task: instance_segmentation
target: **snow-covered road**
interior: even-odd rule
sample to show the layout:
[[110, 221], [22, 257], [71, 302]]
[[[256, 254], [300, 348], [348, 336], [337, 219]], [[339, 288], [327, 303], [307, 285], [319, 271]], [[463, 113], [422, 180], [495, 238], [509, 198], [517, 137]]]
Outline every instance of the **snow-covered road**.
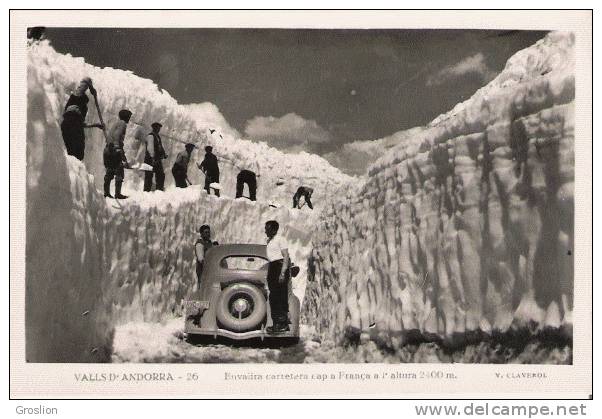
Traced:
[[373, 341], [367, 341], [356, 345], [336, 346], [330, 341], [321, 341], [309, 327], [302, 326], [300, 343], [282, 348], [257, 346], [235, 346], [223, 343], [192, 344], [186, 341], [183, 331], [183, 320], [179, 317], [175, 317], [163, 323], [128, 323], [116, 328], [114, 340], [112, 361], [116, 363], [132, 362], [139, 363], [366, 363], [441, 363], [519, 363], [570, 364], [572, 360], [572, 348], [568, 345], [559, 347], [538, 341], [532, 341], [523, 348], [513, 347], [503, 343], [490, 341], [462, 347], [452, 351], [444, 349], [434, 343], [423, 343], [419, 345], [408, 345], [399, 350], [394, 351], [379, 349]]
[[113, 362], [138, 362], [171, 363], [185, 362], [196, 363], [296, 363], [303, 362], [313, 346], [320, 346], [317, 342], [304, 338], [296, 345], [281, 349], [261, 347], [245, 346], [236, 347], [221, 343], [193, 344], [186, 341], [183, 331], [184, 322], [182, 318], [176, 317], [164, 323], [129, 323], [115, 329]]

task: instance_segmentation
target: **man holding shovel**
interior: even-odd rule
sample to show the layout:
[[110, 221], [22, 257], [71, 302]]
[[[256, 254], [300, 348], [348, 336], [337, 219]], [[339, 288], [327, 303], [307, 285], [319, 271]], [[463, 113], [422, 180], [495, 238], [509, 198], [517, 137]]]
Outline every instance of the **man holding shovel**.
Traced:
[[215, 184], [219, 184], [219, 177], [220, 175], [217, 157], [212, 153], [213, 147], [208, 145], [205, 148], [206, 153], [203, 161], [199, 164], [197, 164], [198, 168], [205, 174], [205, 189], [209, 195], [212, 188], [216, 196], [219, 197], [220, 193], [219, 188], [210, 185]]
[[257, 179], [256, 173], [259, 167], [257, 163], [252, 160], [248, 160], [250, 161], [245, 162], [244, 166], [237, 176], [236, 193], [236, 198], [243, 197], [244, 184], [246, 184], [249, 191], [249, 200], [256, 201]]
[[111, 182], [115, 177], [115, 199], [125, 199], [128, 197], [121, 194], [121, 190], [124, 177], [124, 168], [130, 167], [124, 152], [124, 140], [127, 126], [132, 114], [128, 109], [122, 109], [119, 113], [119, 120], [112, 125], [107, 134], [106, 138], [107, 142], [103, 154], [103, 161], [106, 169], [106, 173], [104, 179], [104, 197], [114, 198], [110, 193], [110, 186]]
[[[301, 209], [303, 205], [307, 204], [310, 209], [313, 209], [313, 205], [311, 201], [311, 197], [314, 191], [312, 187], [300, 186], [297, 190], [293, 197], [293, 208]], [[304, 204], [299, 205], [300, 197], [304, 197]]]
[[189, 164], [192, 152], [196, 146], [190, 142], [185, 145], [185, 151], [180, 152], [177, 156], [172, 169], [172, 173], [175, 181], [176, 187], [183, 188], [187, 188], [189, 181], [187, 175], [188, 164]]
[[67, 154], [75, 157], [81, 161], [84, 159], [85, 141], [85, 137], [84, 128], [97, 128], [104, 129], [104, 124], [86, 124], [85, 121], [87, 115], [89, 99], [85, 92], [89, 89], [95, 100], [97, 93], [92, 84], [92, 80], [88, 77], [84, 77], [66, 103], [61, 124], [61, 130]]
[[155, 189], [163, 191], [164, 189], [164, 181], [165, 177], [162, 160], [168, 158], [163, 147], [161, 138], [159, 133], [163, 125], [158, 122], [154, 122], [151, 126], [152, 130], [146, 138], [146, 146], [145, 163], [153, 167], [153, 171], [146, 171], [144, 182], [144, 191], [149, 193], [152, 189], [153, 177], [155, 177]]

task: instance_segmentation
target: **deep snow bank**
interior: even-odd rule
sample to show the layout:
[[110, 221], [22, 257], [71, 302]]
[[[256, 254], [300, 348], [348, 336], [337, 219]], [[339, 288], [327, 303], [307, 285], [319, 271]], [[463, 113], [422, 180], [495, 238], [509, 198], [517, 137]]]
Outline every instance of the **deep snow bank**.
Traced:
[[440, 337], [464, 336], [466, 331], [507, 331], [512, 325], [565, 326], [570, 334], [573, 293], [573, 248], [574, 108], [574, 78], [573, 35], [552, 32], [536, 44], [515, 54], [496, 78], [472, 97], [439, 117], [409, 140], [394, 148], [369, 168], [366, 182], [346, 188], [345, 198], [324, 209], [313, 242], [314, 247], [304, 309], [305, 319], [321, 333], [339, 340], [350, 330], [364, 331], [389, 346], [398, 347], [412, 334], [435, 334]]
[[[194, 289], [196, 282], [193, 248], [199, 226], [206, 223], [211, 225], [215, 239], [222, 243], [265, 243], [264, 224], [268, 219], [277, 219], [282, 227], [281, 234], [289, 241], [292, 259], [303, 268], [294, 282], [294, 292], [302, 299], [305, 285], [306, 264], [310, 251], [310, 232], [314, 225], [316, 211], [289, 209], [290, 193], [273, 192], [286, 206], [272, 209], [261, 197], [261, 188], [258, 202], [228, 198], [228, 187], [222, 199], [207, 195], [198, 185], [186, 189], [168, 188], [167, 192], [135, 193], [127, 201], [105, 200], [97, 186], [104, 172], [100, 165], [103, 140], [98, 132], [88, 140], [85, 163], [65, 154], [59, 126], [65, 84], [88, 73], [94, 80], [109, 116], [125, 105], [150, 121], [161, 114], [164, 124], [184, 131], [198, 128], [177, 103], [150, 82], [118, 70], [101, 70], [85, 65], [83, 61], [55, 53], [47, 44], [31, 46], [28, 70], [26, 309], [26, 335], [27, 359], [32, 362], [101, 362], [110, 360], [115, 325], [131, 322], [164, 320], [179, 310], [181, 300]], [[269, 171], [259, 179], [282, 177], [287, 185], [293, 185], [302, 171], [308, 184], [315, 178], [316, 191], [331, 194], [347, 177], [322, 161], [308, 160], [301, 164], [264, 145], [226, 139], [220, 147], [226, 155], [253, 158], [257, 153]], [[125, 175], [133, 179], [132, 171]]]
[[[233, 137], [233, 129], [220, 129], [215, 107], [209, 104], [181, 105], [165, 91], [160, 90], [152, 80], [140, 78], [129, 71], [110, 68], [99, 68], [85, 63], [85, 59], [57, 53], [46, 40], [30, 46], [28, 53], [28, 66], [34, 69], [49, 103], [48, 121], [60, 123], [64, 107], [69, 95], [83, 77], [88, 76], [92, 78], [96, 87], [104, 120], [109, 125], [117, 119], [118, 111], [125, 107], [134, 113], [125, 139], [127, 159], [132, 160], [141, 153], [142, 146], [140, 141], [150, 130], [150, 124], [155, 121], [161, 121], [164, 146], [169, 157], [164, 163], [166, 174], [166, 186], [174, 185], [171, 169], [177, 153], [183, 150], [183, 144], [170, 138], [198, 144], [202, 148], [194, 153], [193, 160], [198, 163], [203, 159], [205, 145], [213, 144], [215, 154], [220, 158], [221, 182], [226, 196], [235, 196], [236, 174], [249, 162], [258, 163], [259, 169], [257, 199], [266, 202], [272, 201], [288, 207], [292, 205], [292, 196], [298, 187], [304, 184], [314, 188], [316, 208], [323, 208], [323, 201], [334, 195], [336, 190], [352, 179], [318, 156], [305, 153], [295, 154], [286, 154], [263, 143], [257, 143]], [[88, 171], [94, 176], [97, 187], [101, 189], [104, 172], [102, 153], [105, 142], [102, 132], [97, 129], [87, 129], [85, 164]], [[141, 190], [142, 174], [132, 171], [126, 171], [126, 188], [130, 190]], [[188, 176], [194, 184], [202, 184], [205, 176], [191, 163]], [[91, 95], [87, 122], [99, 122]], [[62, 145], [62, 140], [60, 136], [55, 139]], [[212, 128], [219, 131], [211, 133]]]
[[54, 121], [41, 81], [30, 67], [28, 72], [26, 249], [26, 359], [31, 362], [97, 362], [110, 360], [112, 335], [110, 303], [104, 295], [110, 287], [107, 231], [105, 225], [109, 212], [102, 196], [97, 193], [92, 177], [88, 176], [83, 165], [74, 158], [67, 158], [56, 138], [61, 138], [60, 130]]

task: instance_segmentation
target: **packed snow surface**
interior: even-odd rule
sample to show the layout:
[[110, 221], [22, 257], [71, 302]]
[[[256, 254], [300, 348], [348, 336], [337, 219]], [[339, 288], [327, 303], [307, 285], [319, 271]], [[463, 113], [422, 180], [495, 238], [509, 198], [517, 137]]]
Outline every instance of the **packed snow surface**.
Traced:
[[302, 325], [300, 343], [283, 347], [275, 343], [240, 342], [236, 346], [230, 342], [206, 340], [205, 342], [192, 344], [186, 341], [181, 317], [175, 317], [159, 322], [132, 322], [116, 327], [113, 348], [112, 361], [116, 363], [132, 362], [141, 363], [362, 363], [368, 362], [397, 364], [402, 363], [449, 363], [558, 364], [572, 364], [572, 350], [570, 345], [556, 341], [552, 344], [536, 336], [527, 338], [515, 343], [484, 338], [455, 348], [450, 348], [434, 342], [411, 343], [395, 350], [380, 347], [374, 340], [366, 339], [354, 344], [342, 345], [331, 340], [322, 340], [313, 328]]

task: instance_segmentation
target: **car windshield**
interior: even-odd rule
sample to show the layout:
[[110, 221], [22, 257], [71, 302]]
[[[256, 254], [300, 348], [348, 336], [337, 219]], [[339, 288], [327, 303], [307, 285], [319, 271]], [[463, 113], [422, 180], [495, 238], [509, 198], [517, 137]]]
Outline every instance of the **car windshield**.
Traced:
[[267, 269], [268, 264], [267, 260], [261, 257], [256, 256], [240, 255], [226, 257], [220, 261], [220, 266], [225, 269], [236, 270], [254, 270], [254, 271]]

